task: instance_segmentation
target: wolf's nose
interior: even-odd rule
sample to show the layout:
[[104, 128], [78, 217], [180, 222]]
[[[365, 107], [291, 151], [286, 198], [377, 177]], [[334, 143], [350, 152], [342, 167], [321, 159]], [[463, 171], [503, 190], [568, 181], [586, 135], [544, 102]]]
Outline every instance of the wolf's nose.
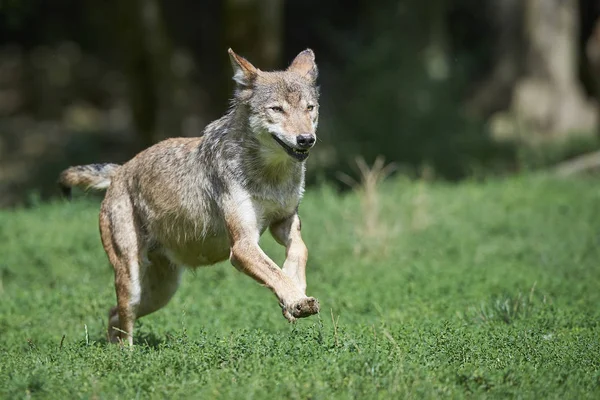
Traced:
[[316, 140], [315, 136], [311, 134], [301, 134], [296, 137], [297, 143], [299, 147], [307, 149], [313, 146]]

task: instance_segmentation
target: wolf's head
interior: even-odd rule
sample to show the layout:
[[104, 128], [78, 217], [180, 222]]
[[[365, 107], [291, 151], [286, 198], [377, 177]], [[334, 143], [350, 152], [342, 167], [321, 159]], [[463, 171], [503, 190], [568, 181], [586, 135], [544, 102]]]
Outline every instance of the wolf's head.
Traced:
[[291, 157], [300, 162], [305, 160], [316, 141], [316, 131], [319, 113], [318, 90], [316, 85], [317, 71], [314, 54], [309, 48], [298, 54], [289, 67], [284, 71], [265, 72], [255, 68], [252, 64], [229, 49], [229, 53], [234, 72], [233, 78], [237, 84], [235, 98], [236, 103], [248, 107], [248, 120], [251, 133], [256, 136], [263, 152], [274, 160]]

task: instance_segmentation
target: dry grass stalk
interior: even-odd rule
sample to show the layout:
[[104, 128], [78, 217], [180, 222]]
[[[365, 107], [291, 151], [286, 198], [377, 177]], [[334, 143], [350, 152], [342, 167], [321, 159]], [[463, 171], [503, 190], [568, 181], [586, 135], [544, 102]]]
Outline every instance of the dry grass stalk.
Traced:
[[355, 162], [359, 172], [359, 181], [344, 173], [338, 173], [338, 179], [352, 188], [356, 193], [360, 200], [362, 213], [362, 221], [358, 228], [360, 237], [366, 239], [384, 239], [388, 236], [389, 230], [389, 226], [382, 221], [380, 216], [379, 187], [383, 180], [391, 174], [396, 168], [394, 162], [386, 165], [384, 156], [378, 156], [372, 166], [369, 166], [363, 157], [356, 157]]

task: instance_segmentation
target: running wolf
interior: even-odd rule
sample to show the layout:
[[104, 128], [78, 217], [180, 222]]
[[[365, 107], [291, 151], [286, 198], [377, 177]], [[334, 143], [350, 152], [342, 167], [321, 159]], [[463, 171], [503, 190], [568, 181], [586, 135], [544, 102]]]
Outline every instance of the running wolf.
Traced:
[[[208, 125], [201, 137], [167, 139], [143, 151], [125, 164], [95, 164], [71, 167], [60, 174], [59, 183], [64, 193], [69, 195], [73, 186], [107, 191], [101, 206], [99, 221], [102, 244], [114, 269], [117, 305], [109, 311], [108, 335], [111, 342], [126, 342], [132, 345], [135, 320], [158, 310], [167, 304], [178, 288], [182, 271], [187, 267], [207, 266], [228, 258], [236, 268], [272, 290], [278, 299], [284, 316], [289, 322], [317, 313], [320, 305], [315, 298], [306, 296], [306, 275], [307, 249], [302, 239], [298, 206], [304, 190], [305, 161], [315, 143], [319, 112], [316, 63], [311, 49], [301, 51], [285, 71], [266, 72], [255, 68], [250, 62], [229, 49], [236, 87], [230, 109], [224, 116]], [[278, 243], [286, 247], [286, 258], [282, 270], [259, 248], [259, 237], [268, 228]]]

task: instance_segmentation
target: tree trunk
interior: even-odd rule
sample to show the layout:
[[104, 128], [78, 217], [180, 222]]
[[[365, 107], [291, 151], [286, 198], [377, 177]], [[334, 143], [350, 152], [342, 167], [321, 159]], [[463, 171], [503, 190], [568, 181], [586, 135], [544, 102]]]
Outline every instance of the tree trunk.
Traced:
[[449, 78], [450, 72], [450, 60], [448, 40], [449, 36], [447, 22], [447, 0], [434, 0], [429, 3], [427, 8], [428, 18], [428, 29], [429, 33], [428, 42], [425, 52], [425, 66], [430, 79], [438, 81], [443, 81]]
[[[595, 23], [593, 31], [587, 41], [585, 50], [587, 58], [588, 67], [593, 85], [593, 91], [596, 98], [600, 97], [600, 18]], [[597, 108], [598, 115], [600, 115], [600, 109]]]
[[[516, 122], [514, 131], [519, 139], [529, 143], [535, 143], [551, 141], [563, 141], [575, 135], [590, 136], [595, 134], [597, 123], [597, 117], [594, 104], [586, 98], [581, 84], [578, 79], [578, 56], [579, 12], [577, 0], [525, 0], [524, 36], [526, 45], [525, 76], [516, 83], [511, 106], [511, 119]], [[519, 136], [521, 130], [524, 134]]]
[[[224, 17], [224, 23], [225, 31], [223, 36], [225, 40], [225, 46], [231, 48], [237, 53], [246, 58], [261, 70], [274, 70], [282, 67], [282, 50], [284, 6], [283, 0], [227, 0], [223, 3], [225, 8]], [[234, 84], [231, 78], [231, 69], [228, 57], [222, 58], [227, 61], [222, 70], [226, 72], [224, 84], [225, 89], [221, 92], [228, 95], [232, 92]]]
[[239, 54], [247, 58], [256, 66], [264, 70], [274, 69], [280, 67], [282, 48], [283, 6], [283, 0], [227, 0], [225, 4], [226, 8], [225, 19], [227, 30], [225, 36], [230, 47]]
[[522, 0], [489, 0], [488, 5], [488, 11], [495, 35], [494, 46], [495, 52], [493, 56], [494, 63], [490, 74], [476, 88], [467, 105], [467, 111], [472, 114], [489, 118], [493, 113], [505, 110], [510, 106], [513, 90], [516, 82], [523, 73], [523, 5]]
[[124, 1], [114, 0], [114, 8], [116, 16], [114, 28], [117, 34], [116, 42], [119, 46], [120, 54], [124, 72], [128, 82], [129, 98], [135, 128], [139, 136], [142, 147], [147, 147], [164, 137], [158, 131], [159, 117], [164, 114], [164, 108], [172, 105], [173, 92], [173, 79], [171, 69], [172, 51], [165, 27], [160, 5], [157, 0], [132, 0]]

